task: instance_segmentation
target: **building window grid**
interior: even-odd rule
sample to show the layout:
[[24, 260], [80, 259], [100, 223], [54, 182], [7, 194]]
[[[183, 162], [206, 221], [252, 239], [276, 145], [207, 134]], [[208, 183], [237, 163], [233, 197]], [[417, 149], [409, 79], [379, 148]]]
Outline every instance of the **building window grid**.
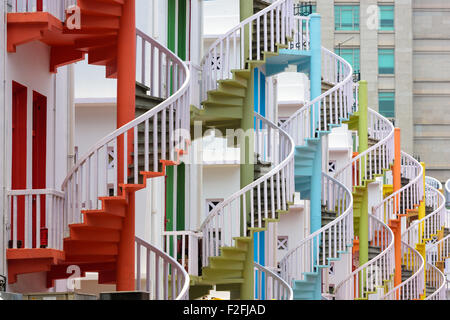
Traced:
[[379, 66], [378, 71], [379, 74], [394, 74], [395, 72], [395, 58], [394, 49], [385, 49], [380, 48], [379, 50], [378, 48], [378, 57], [379, 63], [378, 61]]
[[335, 5], [335, 30], [339, 31], [340, 30], [359, 30], [360, 22], [360, 10], [359, 5]]
[[390, 119], [395, 119], [395, 92], [393, 91], [381, 91], [383, 92], [379, 92], [379, 110], [380, 114]]
[[360, 49], [358, 48], [335, 48], [335, 52], [349, 63], [352, 65], [353, 71], [360, 71]]
[[379, 24], [379, 30], [386, 31], [390, 31], [394, 30], [394, 6], [392, 5], [380, 5], [379, 8], [379, 15], [380, 19]]

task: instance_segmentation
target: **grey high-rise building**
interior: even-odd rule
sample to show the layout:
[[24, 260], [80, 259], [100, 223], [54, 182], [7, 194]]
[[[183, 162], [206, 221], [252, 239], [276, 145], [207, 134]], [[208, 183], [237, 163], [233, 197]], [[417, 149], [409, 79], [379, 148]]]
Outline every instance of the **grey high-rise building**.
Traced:
[[346, 58], [355, 68], [355, 77], [368, 81], [369, 99], [369, 106], [395, 121], [395, 125], [401, 129], [402, 150], [419, 158], [426, 163], [427, 174], [443, 181], [450, 179], [450, 0], [319, 0], [310, 2], [313, 11], [322, 14], [322, 36], [323, 46]]

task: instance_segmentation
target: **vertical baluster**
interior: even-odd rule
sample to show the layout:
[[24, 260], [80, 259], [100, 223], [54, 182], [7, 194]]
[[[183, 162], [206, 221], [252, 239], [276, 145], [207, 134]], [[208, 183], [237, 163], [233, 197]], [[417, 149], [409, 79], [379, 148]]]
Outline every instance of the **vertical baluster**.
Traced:
[[268, 216], [268, 203], [267, 186], [267, 180], [265, 180], [264, 183], [264, 203], [265, 217], [267, 220]]
[[256, 26], [256, 47], [257, 51], [256, 60], [261, 60], [260, 53], [261, 44], [260, 39], [260, 16], [257, 17]]
[[270, 21], [271, 39], [271, 52], [274, 52], [275, 50], [275, 42], [274, 29], [275, 31], [274, 24], [274, 10], [271, 10], [270, 13]]
[[168, 152], [169, 154], [170, 160], [174, 161], [175, 160], [174, 145], [174, 139], [173, 135], [174, 129], [174, 108], [173, 103], [169, 108], [169, 148]]
[[[153, 155], [153, 170], [154, 172], [158, 172], [158, 153], [159, 149], [158, 144], [158, 115], [156, 112], [153, 117], [153, 143], [152, 147]], [[164, 110], [163, 113], [165, 112]]]
[[[171, 296], [172, 300], [175, 300], [176, 298], [176, 286], [175, 288], [177, 277], [178, 279], [178, 272], [174, 265], [171, 265], [172, 276], [171, 287]], [[166, 264], [169, 265], [169, 263]]]
[[261, 197], [260, 184], [258, 184], [257, 187], [257, 211], [258, 223], [258, 227], [261, 228], [262, 226], [262, 220], [261, 203]]
[[268, 13], [264, 14], [263, 18], [264, 22], [263, 20], [264, 28], [264, 51], [268, 52], [268, 42], [267, 25], [267, 14]]
[[123, 183], [126, 184], [128, 180], [128, 131], [125, 131], [123, 137], [123, 147], [124, 151], [123, 158]]
[[244, 30], [244, 26], [242, 26], [240, 30], [240, 39], [241, 57], [240, 62], [241, 64], [239, 68], [243, 68], [245, 65], [245, 56], [244, 49], [245, 51], [244, 44], [245, 33]]
[[229, 41], [230, 43], [230, 37], [227, 37], [226, 40], [226, 51], [225, 58], [226, 56], [225, 63], [225, 74], [224, 79], [226, 79], [230, 78], [230, 61], [231, 57], [230, 52], [230, 46]]
[[[149, 292], [151, 291], [150, 285], [151, 271], [151, 254], [150, 256], [151, 251], [147, 248], [146, 253], [146, 291]], [[156, 279], [157, 281], [157, 278]]]
[[[141, 288], [141, 244], [138, 242], [136, 245], [136, 290], [138, 290], [138, 292]], [[147, 277], [149, 276], [147, 273]]]
[[250, 189], [250, 211], [251, 227], [253, 228], [255, 227], [254, 220], [254, 188]]
[[36, 195], [36, 224], [35, 228], [36, 232], [36, 248], [40, 248], [40, 241], [41, 243], [40, 234], [41, 216], [41, 207], [40, 203], [41, 195], [37, 194], [39, 195]]

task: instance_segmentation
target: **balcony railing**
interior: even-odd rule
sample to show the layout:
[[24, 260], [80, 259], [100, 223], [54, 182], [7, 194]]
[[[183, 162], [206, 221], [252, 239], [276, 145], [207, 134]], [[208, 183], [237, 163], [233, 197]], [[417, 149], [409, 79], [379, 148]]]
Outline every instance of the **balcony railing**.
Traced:
[[64, 22], [66, 17], [65, 13], [66, 9], [77, 4], [77, 0], [7, 0], [7, 7], [8, 12], [13, 13], [40, 12], [38, 11], [47, 12], [51, 14], [60, 20]]
[[303, 3], [294, 4], [294, 15], [297, 16], [308, 16], [313, 13], [313, 6], [311, 2], [301, 2]]
[[[45, 248], [62, 249], [63, 245], [61, 234], [63, 233], [64, 217], [62, 213], [64, 204], [64, 194], [52, 189], [30, 189], [26, 190], [11, 190], [7, 191], [9, 222], [8, 226], [10, 230], [9, 235], [9, 247], [14, 249], [21, 248]], [[44, 222], [40, 220], [44, 218]]]
[[165, 231], [163, 234], [163, 251], [183, 266], [189, 275], [199, 276], [201, 267], [201, 260], [199, 257], [199, 245], [201, 245], [202, 234], [190, 231]]

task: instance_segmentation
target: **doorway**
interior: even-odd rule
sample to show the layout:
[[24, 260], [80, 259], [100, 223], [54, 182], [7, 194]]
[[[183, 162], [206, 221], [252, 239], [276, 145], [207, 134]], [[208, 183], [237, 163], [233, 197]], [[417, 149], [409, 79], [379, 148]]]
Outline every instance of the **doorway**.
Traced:
[[[47, 98], [33, 90], [33, 118], [32, 141], [32, 189], [46, 189], [46, 164], [47, 146], [46, 142], [47, 138]], [[39, 196], [33, 197], [33, 233], [32, 237], [33, 241], [33, 247], [36, 247], [37, 233], [36, 235], [37, 230], [41, 230], [39, 247], [45, 247], [47, 243], [45, 226], [46, 212], [46, 195], [41, 195]], [[39, 211], [40, 223], [39, 229], [36, 227], [38, 210]], [[39, 206], [37, 204], [37, 197], [40, 197]]]

